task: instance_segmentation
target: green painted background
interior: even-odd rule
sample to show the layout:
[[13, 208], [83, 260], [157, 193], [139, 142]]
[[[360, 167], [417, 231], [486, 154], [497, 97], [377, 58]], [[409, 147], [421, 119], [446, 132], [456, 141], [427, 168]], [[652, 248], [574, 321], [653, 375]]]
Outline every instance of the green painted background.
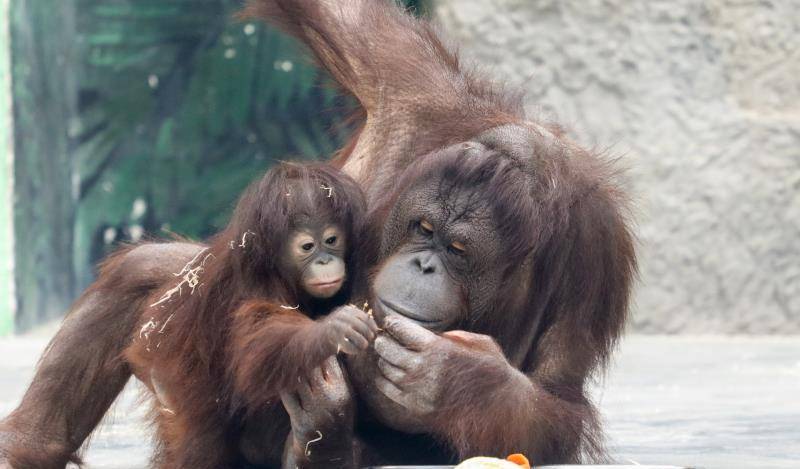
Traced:
[[12, 207], [13, 194], [12, 177], [12, 168], [13, 160], [11, 132], [12, 127], [11, 116], [10, 73], [8, 30], [8, 0], [0, 0], [0, 337], [12, 332], [14, 315], [13, 276]]
[[93, 278], [93, 265], [121, 241], [141, 239], [143, 234], [164, 238], [172, 232], [203, 239], [223, 225], [240, 190], [279, 158], [327, 158], [350, 132], [340, 124], [351, 103], [337, 97], [328, 82], [288, 38], [260, 25], [236, 23], [230, 19], [240, 0], [11, 0], [10, 19], [15, 141], [14, 189], [15, 279], [18, 308], [15, 323], [20, 332], [46, 320], [61, 316], [75, 297]]

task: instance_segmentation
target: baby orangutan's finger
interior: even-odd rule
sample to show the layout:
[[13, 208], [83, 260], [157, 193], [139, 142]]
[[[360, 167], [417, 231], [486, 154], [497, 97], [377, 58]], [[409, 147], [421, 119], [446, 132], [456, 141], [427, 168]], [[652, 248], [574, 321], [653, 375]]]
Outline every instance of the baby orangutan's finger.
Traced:
[[312, 370], [309, 374], [309, 381], [311, 385], [311, 389], [318, 389], [325, 384], [325, 378], [324, 380], [323, 370], [322, 366], [318, 366]]
[[301, 406], [307, 405], [313, 401], [313, 392], [310, 381], [304, 377], [300, 379], [299, 384], [297, 388], [297, 394], [299, 397]]
[[347, 337], [343, 337], [338, 343], [338, 348], [340, 352], [350, 355], [354, 355], [360, 352], [362, 350], [353, 343], [351, 339]]
[[356, 347], [358, 351], [366, 350], [369, 347], [370, 341], [358, 332], [359, 331], [352, 330], [345, 334], [346, 339]]
[[347, 318], [347, 322], [350, 327], [356, 331], [368, 341], [371, 342], [375, 336], [375, 332], [371, 328], [368, 322], [369, 318], [367, 315], [362, 313], [363, 314], [357, 315]]
[[334, 355], [325, 360], [322, 365], [324, 369], [328, 381], [338, 382], [339, 381], [343, 381], [345, 378], [340, 364], [338, 360]]
[[368, 327], [373, 334], [373, 336], [378, 334], [381, 330], [378, 326], [372, 314], [366, 312], [361, 319]]
[[366, 325], [373, 335], [377, 334], [380, 330], [375, 321], [370, 309], [370, 312], [365, 311], [356, 307], [352, 305], [348, 305], [347, 307], [342, 307], [349, 313], [348, 316], [349, 317], [356, 319], [360, 322]]

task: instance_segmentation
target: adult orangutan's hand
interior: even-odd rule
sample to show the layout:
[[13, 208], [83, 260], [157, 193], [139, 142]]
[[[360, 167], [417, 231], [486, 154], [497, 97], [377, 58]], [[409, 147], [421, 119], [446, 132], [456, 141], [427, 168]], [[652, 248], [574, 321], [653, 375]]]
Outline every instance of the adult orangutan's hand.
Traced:
[[509, 376], [519, 374], [508, 362], [500, 349], [491, 337], [462, 331], [452, 331], [438, 335], [408, 319], [395, 315], [385, 318], [384, 331], [376, 338], [374, 346], [378, 358], [377, 365], [380, 372], [374, 378], [374, 386], [381, 394], [401, 407], [406, 414], [404, 420], [416, 422], [420, 430], [433, 427], [437, 413], [446, 409], [448, 401], [445, 391], [452, 392], [451, 386], [458, 385], [460, 392], [470, 392], [469, 386], [464, 386], [459, 383], [479, 382], [480, 376], [473, 381], [471, 373], [479, 373], [487, 368], [500, 371], [509, 370]]

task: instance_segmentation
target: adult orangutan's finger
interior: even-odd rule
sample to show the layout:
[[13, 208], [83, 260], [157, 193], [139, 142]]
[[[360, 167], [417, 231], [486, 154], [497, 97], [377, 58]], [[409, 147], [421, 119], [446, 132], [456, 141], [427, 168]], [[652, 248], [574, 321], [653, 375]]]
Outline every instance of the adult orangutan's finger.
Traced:
[[436, 334], [414, 322], [396, 315], [387, 316], [384, 322], [384, 330], [393, 336], [398, 342], [407, 347], [419, 349], [436, 340], [437, 336]]
[[386, 334], [380, 334], [374, 343], [374, 349], [379, 356], [386, 361], [394, 365], [407, 370], [418, 364], [420, 359], [418, 353], [408, 349], [395, 340], [393, 337]]
[[497, 354], [503, 354], [502, 350], [495, 340], [489, 336], [460, 330], [455, 330], [451, 331], [443, 332], [442, 336], [458, 343], [466, 345], [475, 350], [480, 350]]
[[407, 375], [405, 370], [390, 363], [381, 358], [379, 358], [377, 363], [380, 371], [383, 376], [400, 387], [402, 384], [402, 382]]
[[385, 396], [394, 402], [404, 407], [408, 407], [408, 403], [406, 401], [406, 393], [396, 385], [382, 376], [376, 377], [374, 382], [377, 389], [380, 392]]

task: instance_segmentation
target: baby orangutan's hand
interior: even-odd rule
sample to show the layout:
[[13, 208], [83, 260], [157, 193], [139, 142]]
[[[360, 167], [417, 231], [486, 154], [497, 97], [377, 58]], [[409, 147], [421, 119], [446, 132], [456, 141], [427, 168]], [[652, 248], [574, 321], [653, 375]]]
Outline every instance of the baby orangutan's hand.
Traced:
[[323, 339], [331, 348], [331, 354], [335, 354], [341, 351], [347, 354], [353, 355], [368, 348], [375, 338], [379, 329], [371, 315], [352, 305], [347, 305], [337, 308], [320, 321], [323, 328]]

